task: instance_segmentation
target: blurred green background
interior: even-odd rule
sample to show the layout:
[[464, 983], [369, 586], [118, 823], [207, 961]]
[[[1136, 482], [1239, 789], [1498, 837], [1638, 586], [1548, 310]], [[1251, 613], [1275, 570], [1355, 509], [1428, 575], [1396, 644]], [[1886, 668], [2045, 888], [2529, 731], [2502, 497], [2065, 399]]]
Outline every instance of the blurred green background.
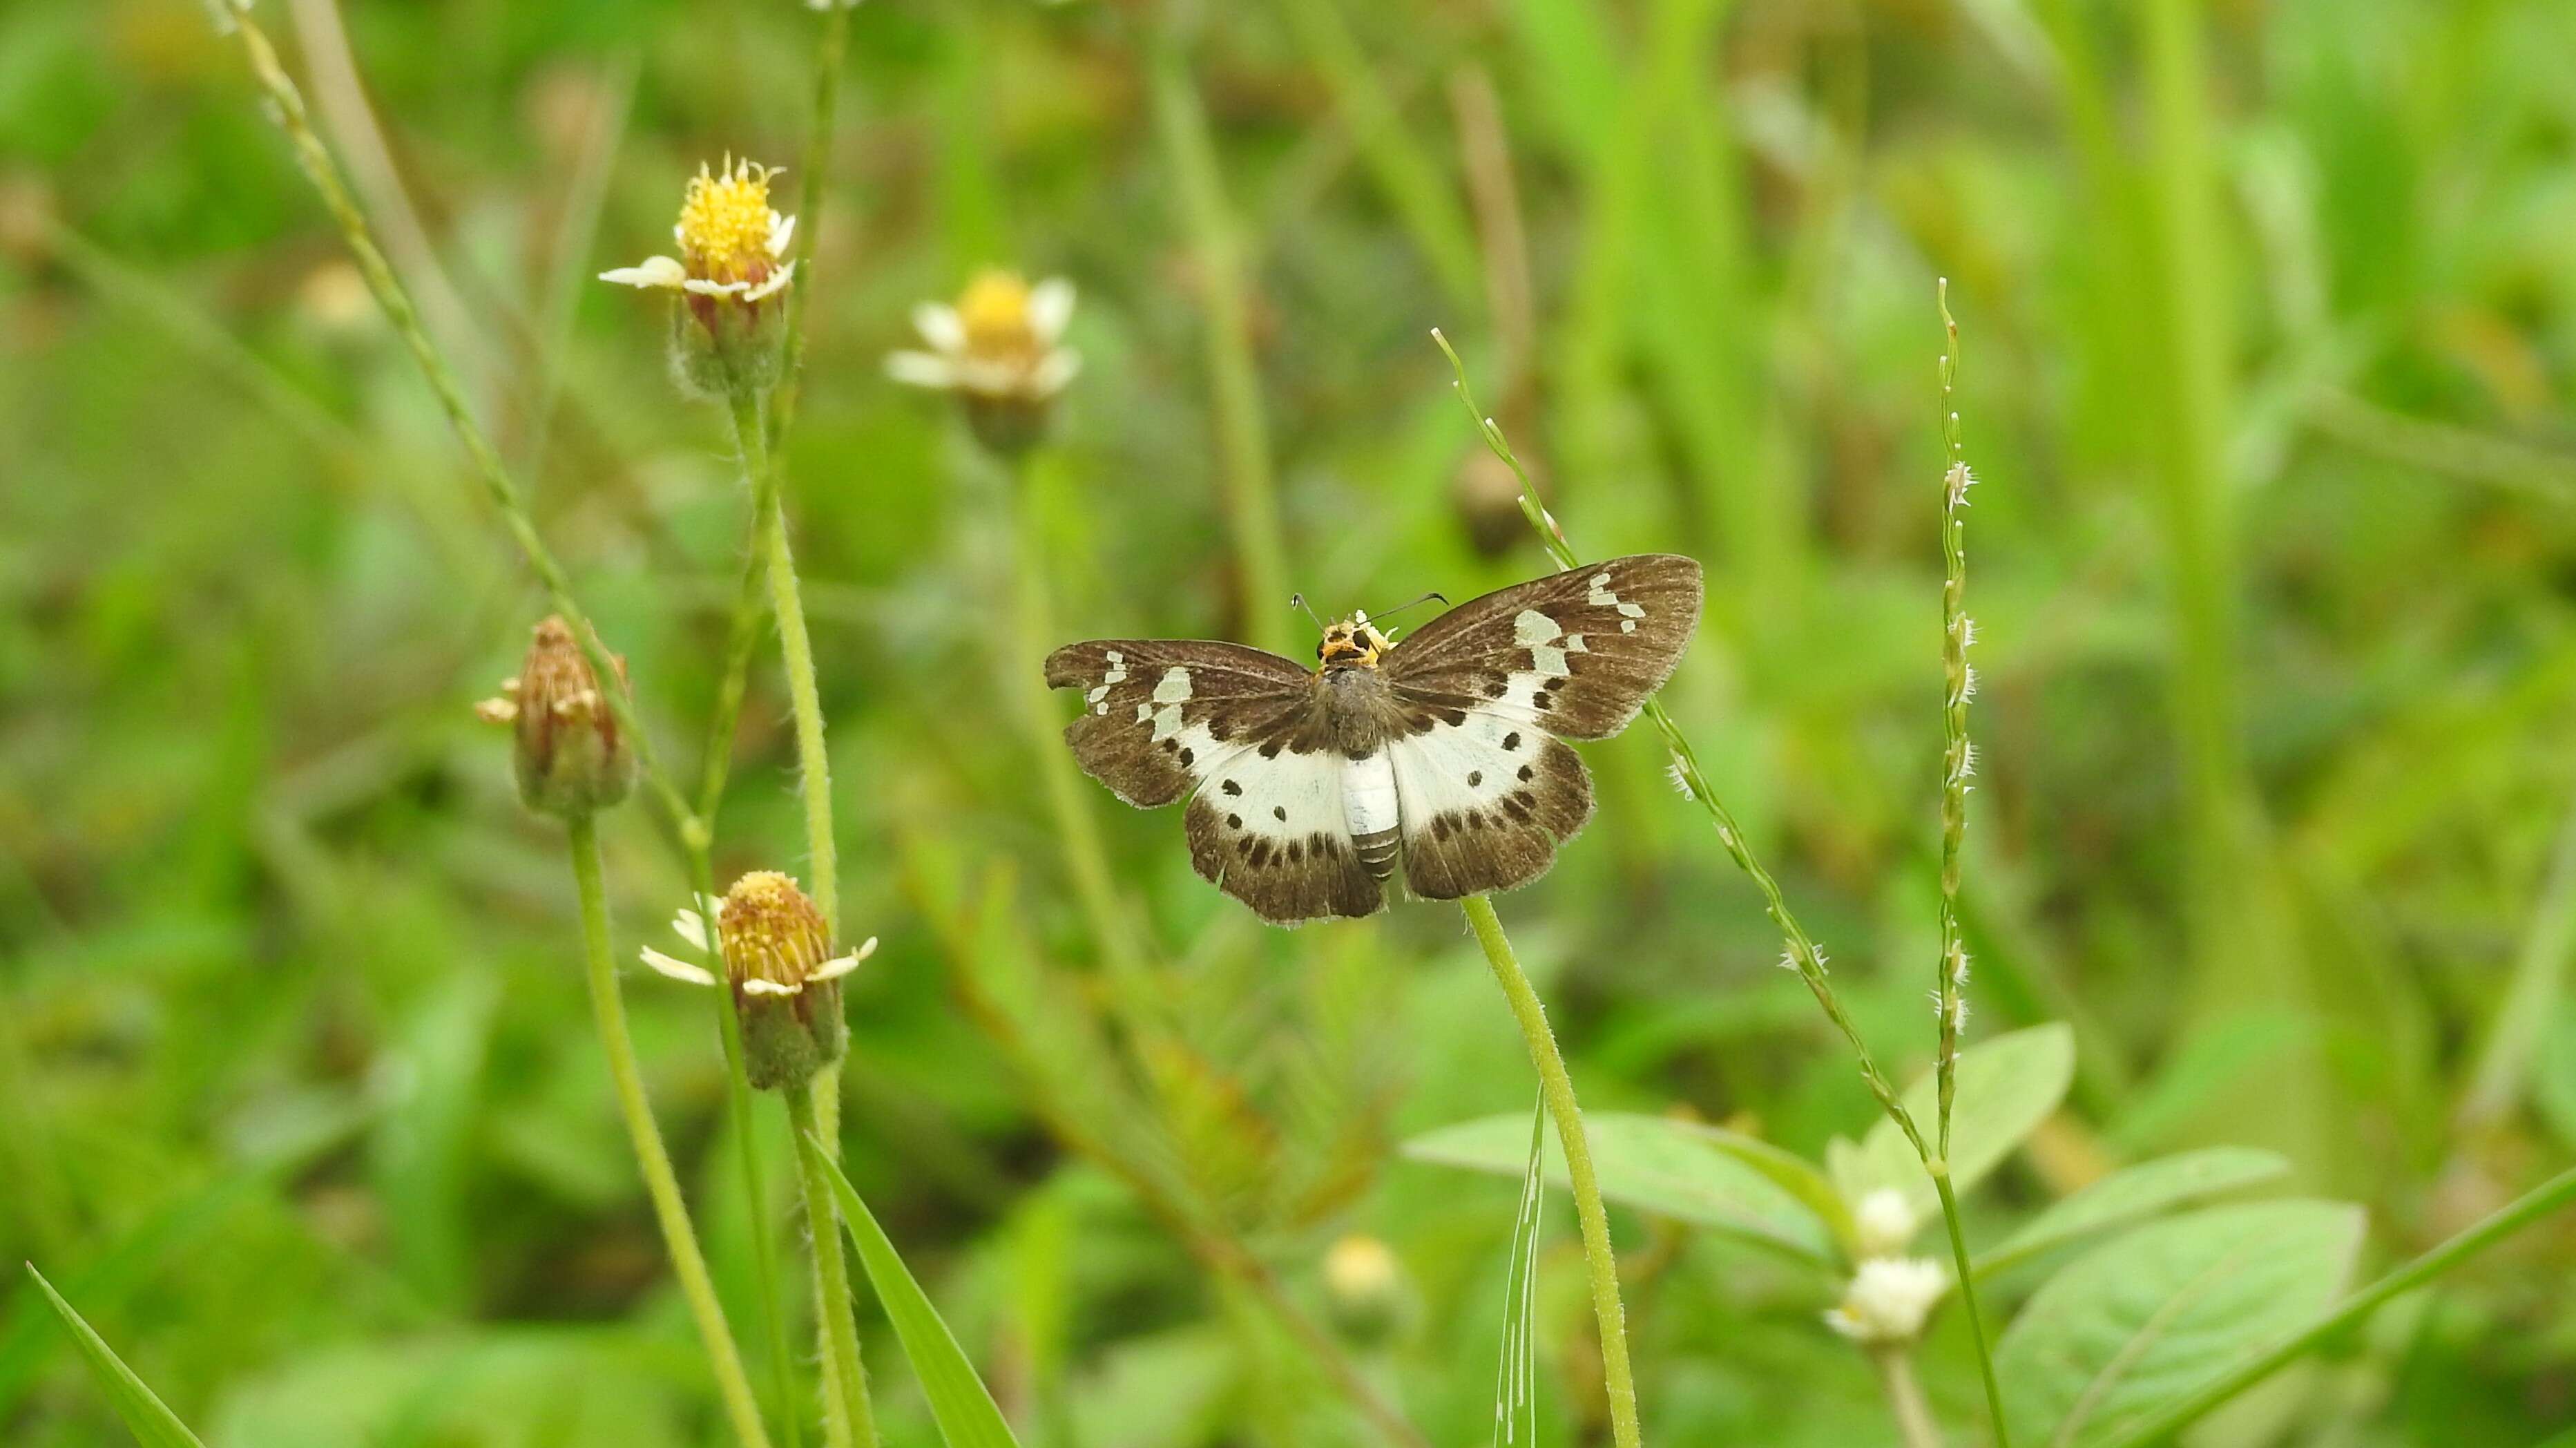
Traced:
[[[2365, 1275], [2452, 1232], [2576, 1151], [2576, 416], [2576, 9], [2556, 0], [1839, 0], [1257, 0], [1227, 5], [872, 1], [859, 11], [813, 274], [813, 338], [787, 481], [829, 713], [848, 922], [887, 943], [852, 989], [844, 1148], [865, 1193], [1033, 1444], [1147, 1448], [1374, 1441], [1266, 1325], [1030, 1103], [1149, 1145], [1441, 1444], [1487, 1434], [1513, 1184], [1402, 1159], [1405, 1137], [1531, 1101], [1523, 1048], [1450, 908], [1273, 932], [1190, 875], [1177, 820], [1087, 794], [1190, 1054], [1151, 1120], [1070, 1010], [1098, 975], [1013, 701], [1011, 518], [1038, 530], [1062, 633], [1302, 639], [1303, 622], [1238, 602], [1227, 480], [1271, 475], [1292, 585], [1330, 609], [1475, 593], [1544, 569], [1425, 332], [1445, 327], [1585, 553], [1675, 548], [1709, 564], [1710, 611], [1669, 697], [1718, 786], [1835, 960], [1835, 982], [1893, 1072], [1928, 1060], [1939, 679], [1937, 275], [1961, 321], [1980, 763], [1966, 892], [1979, 1035], [2063, 1019], [2079, 1042], [2074, 1091], [1969, 1213], [1986, 1239], [2120, 1162], [2222, 1140], [2286, 1153], [2301, 1189], [2366, 1205]], [[16, 0], [0, 20], [0, 1260], [33, 1259], [217, 1445], [714, 1444], [722, 1430], [604, 1085], [558, 830], [517, 807], [503, 743], [468, 712], [514, 664], [540, 600], [227, 44], [192, 0]], [[801, 146], [817, 20], [797, 4], [270, 0], [263, 12], [683, 776], [693, 776], [737, 568], [742, 501], [720, 415], [668, 390], [655, 305], [589, 278], [663, 247], [683, 176], [727, 151], [787, 163]], [[1742, 880], [1643, 732], [1590, 749], [1602, 808], [1550, 877], [1501, 907], [1549, 998], [1589, 1108], [1695, 1112], [1811, 1153], [1874, 1111]], [[2375, 1320], [2206, 1441], [2354, 1445], [2576, 1442], [2576, 1225], [2558, 1221]], [[1835, 1286], [1756, 1252], [1619, 1211], [1650, 1439], [1671, 1445], [1893, 1442], [1865, 1362], [1817, 1323]], [[885, 380], [910, 308], [995, 263], [1074, 280], [1083, 373], [1028, 480], [997, 472], [939, 400]], [[748, 1349], [748, 1245], [703, 1000], [634, 975], [628, 989], [656, 1098]], [[13, 1274], [0, 1288], [0, 1439], [39, 1448], [121, 1441], [58, 1331]], [[803, 863], [775, 651], [759, 660], [717, 848], [718, 874]], [[1564, 1199], [1541, 1260], [1544, 1442], [1596, 1441], [1599, 1385]], [[643, 805], [608, 824], [621, 959], [659, 934], [685, 886]], [[1350, 1233], [1390, 1243], [1403, 1270], [1393, 1325], [1364, 1321], [1322, 1266]], [[1259, 415], [1223, 412], [1209, 309], [1239, 259]], [[936, 1441], [881, 1318], [861, 1301], [893, 1443]], [[1936, 1410], [1965, 1426], [1980, 1404], [1955, 1321], [1926, 1362]], [[1194, 109], [1215, 141], [1216, 194], [1192, 192], [1184, 132]]]

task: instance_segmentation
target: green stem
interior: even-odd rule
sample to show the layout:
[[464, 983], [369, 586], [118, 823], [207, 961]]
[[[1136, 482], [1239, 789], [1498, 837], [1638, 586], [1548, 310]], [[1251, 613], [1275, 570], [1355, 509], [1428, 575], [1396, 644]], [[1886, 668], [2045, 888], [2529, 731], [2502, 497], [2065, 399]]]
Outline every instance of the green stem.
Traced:
[[1989, 1411], [1996, 1448], [2009, 1448], [2008, 1426], [1998, 1378], [1989, 1346], [1957, 1201], [1946, 1160], [1937, 1158], [1925, 1161], [1936, 1187], [1951, 1248], [1962, 1307], [1966, 1315]]
[[[504, 464], [475, 419], [455, 372], [424, 329], [418, 310], [394, 273], [325, 145], [312, 128], [302, 93], [284, 69], [271, 40], [249, 12], [245, 0], [217, 0], [242, 43], [257, 82], [272, 103], [271, 114], [287, 136], [298, 163], [332, 215], [365, 280], [428, 381], [438, 403], [514, 541], [547, 594], [551, 608], [570, 623], [589, 663], [600, 678], [619, 673], [594, 624], [571, 595], [568, 575], [544, 543]], [[646, 782], [684, 842], [702, 837], [704, 829], [662, 767], [625, 691], [604, 690], [604, 701], [634, 750]]]
[[1941, 1448], [1942, 1437], [1913, 1367], [1911, 1351], [1908, 1346], [1891, 1344], [1873, 1348], [1870, 1354], [1905, 1448]]
[[1560, 1139], [1587, 1260], [1593, 1306], [1601, 1342], [1605, 1386], [1614, 1440], [1619, 1448], [1638, 1448], [1642, 1440], [1615, 1259], [1605, 1210], [1573, 1084], [1546, 1018], [1544, 1007], [1519, 964], [1488, 897], [1470, 895], [1460, 903], [1521, 1028]]
[[800, 761], [799, 782], [804, 808], [813, 898], [837, 944], [840, 925], [829, 762], [815, 666], [791, 546], [775, 480], [769, 479], [770, 463], [762, 421], [766, 409], [760, 393], [747, 389], [732, 398], [732, 418], [743, 471], [757, 498], [766, 490], [765, 529], [759, 541], [793, 712]]
[[747, 1448], [766, 1448], [767, 1440], [756, 1402], [719, 1303], [678, 1182], [651, 1111], [625, 1017], [613, 958], [596, 825], [590, 816], [577, 816], [568, 822], [571, 859], [577, 887], [586, 953], [588, 989], [617, 1098], [676, 1276], [699, 1331], [715, 1380], [739, 1441]]
[[1265, 647], [1284, 648], [1288, 598], [1268, 434], [1251, 340], [1244, 261], [1239, 231], [1227, 207], [1216, 150], [1203, 107], [1176, 40], [1167, 34], [1155, 45], [1152, 84], [1157, 130], [1180, 196], [1204, 294], [1206, 347], [1236, 558], [1244, 632]]
[[2427, 1284], [2529, 1226], [2576, 1201], [2576, 1168], [2555, 1176], [2411, 1262], [2360, 1291], [2283, 1342], [2249, 1360], [2106, 1444], [2103, 1448], [2145, 1448], [2169, 1438], [2301, 1356], [2329, 1336], [2361, 1322], [2393, 1298]]
[[783, 1090], [795, 1143], [808, 1221], [822, 1349], [826, 1438], [833, 1448], [875, 1448], [878, 1438], [857, 1341], [853, 1309], [837, 1216], [812, 1091], [801, 1086]]

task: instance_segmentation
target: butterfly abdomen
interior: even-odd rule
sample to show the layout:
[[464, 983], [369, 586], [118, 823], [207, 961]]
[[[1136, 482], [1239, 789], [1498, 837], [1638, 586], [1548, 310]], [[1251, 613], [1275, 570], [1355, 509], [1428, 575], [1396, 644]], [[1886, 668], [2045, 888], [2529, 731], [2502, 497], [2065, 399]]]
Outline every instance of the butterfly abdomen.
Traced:
[[1401, 839], [1396, 777], [1391, 759], [1382, 750], [1349, 762], [1343, 773], [1342, 793], [1347, 826], [1360, 862], [1376, 880], [1385, 880], [1392, 874]]

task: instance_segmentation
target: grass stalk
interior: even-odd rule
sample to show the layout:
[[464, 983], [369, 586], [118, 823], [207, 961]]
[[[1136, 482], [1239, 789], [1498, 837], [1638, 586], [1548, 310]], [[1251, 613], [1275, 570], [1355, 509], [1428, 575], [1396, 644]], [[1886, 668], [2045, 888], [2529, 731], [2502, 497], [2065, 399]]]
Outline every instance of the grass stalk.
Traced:
[[[437, 402], [513, 540], [548, 597], [549, 606], [572, 625], [585, 656], [599, 678], [615, 677], [619, 671], [592, 621], [571, 594], [568, 574], [545, 544], [505, 465], [472, 413], [457, 374], [423, 326], [420, 313], [392, 269], [333, 158], [312, 125], [302, 93], [283, 66], [272, 41], [243, 0], [219, 0], [226, 23], [240, 42], [255, 80], [270, 103], [268, 112], [287, 138], [299, 166], [332, 216], [370, 289], [430, 385]], [[661, 766], [651, 740], [624, 691], [603, 690], [604, 701], [633, 749], [648, 787], [684, 842], [702, 837], [705, 829]]]
[[1285, 649], [1288, 597], [1268, 433], [1251, 339], [1243, 246], [1225, 199], [1216, 151], [1201, 100], [1175, 39], [1167, 35], [1157, 43], [1152, 64], [1153, 104], [1165, 160], [1177, 187], [1203, 293], [1206, 346], [1240, 592], [1242, 631], [1263, 648]]
[[1946, 303], [1946, 277], [1938, 283], [1937, 298], [1947, 343], [1938, 365], [1945, 458], [1940, 534], [1944, 568], [1942, 607], [1944, 682], [1942, 701], [1943, 767], [1940, 810], [1938, 955], [1934, 991], [1937, 1019], [1937, 1150], [1945, 1160], [1949, 1154], [1959, 1036], [1965, 1025], [1966, 1005], [1962, 994], [1969, 972], [1959, 912], [1961, 857], [1974, 756], [1967, 730], [1968, 703], [1975, 691], [1974, 673], [1966, 661], [1974, 626], [1964, 609], [1966, 569], [1964, 535], [1967, 494], [1973, 479], [1964, 458], [1959, 415], [1953, 406], [1959, 332]]
[[1873, 1348], [1869, 1353], [1905, 1448], [1941, 1448], [1942, 1437], [1914, 1368], [1911, 1348], [1905, 1345], [1889, 1344]]
[[860, 1358], [846, 1265], [813, 1091], [792, 1086], [780, 1093], [787, 1106], [807, 1215], [822, 1352], [826, 1441], [833, 1448], [875, 1448], [878, 1438], [863, 1365]]
[[2332, 1335], [2360, 1323], [2392, 1299], [2431, 1282], [2547, 1216], [2576, 1203], [2576, 1168], [2551, 1178], [2412, 1261], [2357, 1292], [2284, 1341], [2246, 1361], [2109, 1442], [2102, 1448], [2148, 1448], [2169, 1438], [2294, 1361]]
[[1521, 968], [1488, 896], [1470, 896], [1459, 903], [1522, 1030], [1565, 1156], [1589, 1273], [1592, 1303], [1600, 1336], [1604, 1379], [1614, 1442], [1620, 1448], [1638, 1448], [1642, 1441], [1636, 1391], [1630, 1362], [1613, 1244], [1582, 1117], [1571, 1079], [1546, 1018], [1545, 1008]]
[[[1781, 964], [1797, 973], [1827, 1018], [1850, 1047], [1866, 1087], [1915, 1151], [1936, 1185], [1953, 1250], [1962, 1304], [1966, 1311], [1988, 1401], [1997, 1448], [2010, 1448], [1999, 1386], [1974, 1292], [1964, 1237], [1944, 1155], [1928, 1141], [1833, 991], [1826, 970], [1826, 957], [1789, 908], [1777, 880], [1751, 850], [1733, 816], [1709, 784], [1692, 747], [1658, 697], [1650, 696], [1643, 710], [1670, 754], [1676, 780], [1710, 817], [1725, 851], [1759, 890], [1767, 914], [1786, 941]], [[1521, 506], [1547, 552], [1562, 570], [1579, 566], [1579, 560], [1559, 523], [1540, 500], [1530, 477], [1497, 424], [1477, 407], [1460, 357], [1437, 329], [1431, 334], [1456, 371], [1456, 387], [1488, 448], [1513, 471], [1521, 485]]]
[[650, 1106], [626, 1020], [615, 967], [596, 826], [593, 818], [584, 814], [568, 821], [569, 848], [579, 901], [589, 995], [617, 1100], [677, 1279], [701, 1337], [715, 1381], [738, 1440], [747, 1448], [766, 1448], [768, 1441], [754, 1396], [716, 1294], [679, 1185]]

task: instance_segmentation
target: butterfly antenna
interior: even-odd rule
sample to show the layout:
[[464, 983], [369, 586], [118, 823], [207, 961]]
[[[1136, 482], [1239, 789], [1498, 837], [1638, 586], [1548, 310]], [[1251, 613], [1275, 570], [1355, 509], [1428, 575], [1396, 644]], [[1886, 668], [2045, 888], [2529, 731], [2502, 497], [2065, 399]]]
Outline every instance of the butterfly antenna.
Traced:
[[1425, 594], [1405, 604], [1383, 612], [1369, 615], [1372, 622], [1379, 622], [1428, 602], [1436, 601], [1445, 606], [1449, 603], [1443, 594], [1433, 591]]
[[1291, 601], [1292, 607], [1303, 610], [1319, 631], [1324, 627], [1312, 608], [1304, 599], [1301, 593], [1292, 594]]

